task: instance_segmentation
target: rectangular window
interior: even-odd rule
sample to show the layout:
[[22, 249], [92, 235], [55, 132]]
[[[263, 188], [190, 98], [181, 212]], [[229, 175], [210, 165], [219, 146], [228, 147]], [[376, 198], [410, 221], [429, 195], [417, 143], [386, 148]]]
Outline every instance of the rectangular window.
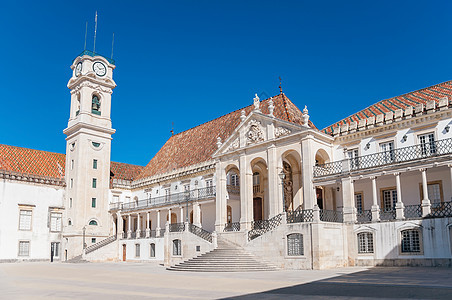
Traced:
[[21, 256], [29, 256], [30, 250], [30, 242], [28, 241], [19, 241], [19, 251], [18, 255]]
[[73, 180], [71, 177], [70, 182], [70, 188], [73, 188]]
[[165, 202], [169, 201], [170, 199], [170, 188], [166, 188], [165, 191]]
[[233, 186], [239, 186], [239, 178], [238, 174], [234, 173], [232, 173], [230, 177], [230, 182], [231, 180], [230, 184]]
[[427, 156], [431, 155], [436, 153], [436, 145], [435, 140], [434, 133], [429, 133], [427, 134], [419, 135], [418, 138], [419, 144], [421, 148], [421, 151], [422, 155]]
[[92, 244], [95, 244], [96, 242], [96, 238], [92, 238], [91, 240]]
[[92, 188], [96, 188], [97, 186], [97, 180], [98, 179], [94, 178], [92, 180]]
[[74, 160], [71, 160], [71, 170], [73, 170], [74, 164]]
[[72, 208], [72, 198], [70, 198], [69, 205], [70, 208]]
[[52, 242], [51, 245], [51, 252], [53, 252], [53, 256], [55, 257], [59, 257], [59, 253], [60, 243], [58, 242]]
[[93, 159], [93, 169], [97, 169], [97, 165], [98, 163], [97, 159]]
[[366, 233], [359, 233], [358, 236], [358, 253], [363, 253], [361, 254], [368, 253], [372, 253], [374, 252], [373, 245], [373, 234], [369, 232], [364, 232]]
[[213, 192], [213, 182], [210, 178], [210, 180], [206, 180], [206, 184], [207, 190], [208, 195], [211, 195]]
[[358, 154], [358, 149], [347, 150], [347, 158], [350, 159], [350, 168], [352, 169], [356, 169], [359, 167]]
[[394, 210], [397, 202], [397, 191], [394, 189], [388, 189], [382, 191], [382, 208], [385, 212]]
[[32, 211], [30, 210], [20, 210], [19, 223], [19, 230], [31, 230], [32, 220]]
[[150, 257], [154, 257], [156, 256], [155, 249], [155, 245], [156, 244], [152, 243], [150, 245]]
[[363, 209], [363, 194], [361, 193], [355, 193], [355, 202], [356, 208], [358, 213], [362, 213]]
[[287, 255], [290, 256], [300, 256], [304, 255], [303, 242], [303, 235], [299, 233], [295, 233], [287, 235]]
[[62, 214], [60, 213], [55, 212], [51, 212], [50, 219], [50, 230], [54, 232], [60, 232], [62, 228]]
[[415, 229], [410, 229], [412, 230], [405, 230], [401, 232], [401, 252], [404, 253], [419, 253], [421, 252], [420, 239], [420, 233], [419, 231]]
[[96, 198], [92, 198], [92, 206], [91, 204], [92, 208], [94, 208], [96, 207]]
[[383, 162], [385, 163], [389, 163], [393, 162], [395, 157], [394, 154], [394, 142], [392, 141], [388, 142], [382, 143], [380, 145], [380, 150], [382, 157]]
[[138, 257], [139, 259], [140, 255], [140, 244], [135, 244], [135, 257]]
[[178, 256], [182, 255], [181, 254], [181, 240], [177, 239], [175, 240], [173, 240], [173, 255]]
[[[436, 181], [434, 182], [428, 182], [427, 187], [428, 193], [428, 197], [431, 203], [432, 209], [439, 208], [441, 208], [441, 203], [444, 201], [443, 198], [442, 181]], [[420, 183], [419, 186], [420, 191], [421, 201], [424, 199], [422, 183]]]

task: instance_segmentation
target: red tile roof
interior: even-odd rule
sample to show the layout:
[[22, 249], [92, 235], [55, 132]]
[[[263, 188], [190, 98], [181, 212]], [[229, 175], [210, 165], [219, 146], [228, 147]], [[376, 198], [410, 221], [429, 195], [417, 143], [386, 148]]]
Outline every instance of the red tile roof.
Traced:
[[[63, 178], [65, 170], [65, 154], [56, 153], [19, 147], [0, 144], [0, 170], [24, 174], [58, 178]], [[111, 162], [111, 172], [113, 172], [115, 179], [134, 180], [144, 167], [130, 164]]]
[[449, 81], [442, 83], [419, 90], [415, 91], [391, 98], [380, 101], [362, 110], [323, 129], [322, 131], [329, 134], [333, 133], [333, 127], [337, 127], [345, 124], [349, 124], [354, 121], [354, 122], [384, 113], [392, 111], [393, 112], [398, 109], [403, 109], [409, 106], [415, 106], [418, 104], [426, 104], [427, 101], [432, 100], [439, 102], [439, 99], [446, 96], [450, 99], [452, 98], [452, 81]]
[[[231, 135], [234, 130], [240, 123], [241, 108], [223, 116], [182, 132], [170, 137], [157, 154], [153, 157], [144, 170], [138, 177], [138, 179], [168, 172], [176, 169], [181, 168], [211, 160], [213, 154], [217, 149], [217, 137], [220, 137], [223, 142]], [[301, 125], [302, 123], [302, 112], [283, 94], [273, 97], [274, 107], [274, 117]], [[270, 98], [265, 100], [261, 101], [260, 108], [263, 114], [269, 114], [268, 105]], [[254, 106], [252, 105], [243, 108], [247, 115], [253, 110]], [[310, 127], [315, 127], [310, 121]]]

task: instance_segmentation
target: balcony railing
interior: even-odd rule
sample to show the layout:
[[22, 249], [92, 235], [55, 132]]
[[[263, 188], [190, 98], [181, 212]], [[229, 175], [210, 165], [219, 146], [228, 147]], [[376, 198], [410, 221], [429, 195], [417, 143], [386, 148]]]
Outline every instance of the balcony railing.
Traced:
[[183, 232], [185, 229], [185, 224], [183, 223], [171, 223], [173, 224], [169, 224], [169, 231], [172, 232]]
[[380, 220], [384, 221], [388, 221], [395, 220], [396, 218], [396, 210], [394, 209], [391, 209], [387, 210], [381, 210], [380, 213]]
[[351, 171], [362, 170], [405, 162], [415, 161], [416, 160], [440, 156], [448, 154], [452, 154], [452, 138], [410, 146], [372, 154], [344, 160], [332, 162], [314, 166], [314, 177], [319, 177], [333, 175], [350, 172]]
[[240, 186], [227, 185], [227, 192], [230, 194], [240, 194]]
[[212, 243], [212, 234], [209, 232], [191, 223], [187, 225], [190, 227], [188, 227], [190, 232], [198, 236], [211, 243]]
[[320, 220], [324, 222], [331, 222], [342, 223], [343, 221], [343, 215], [342, 211], [328, 210], [320, 209], [319, 214], [320, 212]]
[[225, 224], [224, 231], [227, 232], [233, 232], [240, 231], [240, 222], [232, 222], [234, 223], [229, 223]]
[[172, 204], [182, 204], [188, 201], [188, 202], [199, 200], [215, 197], [216, 193], [216, 189], [215, 185], [210, 187], [202, 188], [190, 191], [187, 191], [180, 193], [171, 194], [163, 196], [147, 199], [135, 201], [127, 203], [114, 203], [110, 204], [110, 210], [124, 210], [124, 211], [141, 209]]
[[420, 204], [418, 205], [405, 205], [404, 210], [404, 217], [407, 219], [417, 219], [422, 217], [422, 209]]
[[293, 211], [287, 211], [286, 214], [287, 223], [293, 223], [312, 222], [313, 220], [313, 210], [311, 209], [304, 210], [300, 209], [297, 209]]
[[441, 202], [443, 203], [432, 204], [431, 208], [431, 212], [429, 216], [427, 217], [452, 217], [452, 202]]
[[357, 213], [357, 222], [360, 223], [367, 223], [372, 221], [372, 214], [371, 210], [364, 210]]
[[253, 221], [251, 225], [252, 225], [252, 229], [248, 232], [248, 240], [252, 240], [258, 237], [267, 232], [272, 230], [280, 225], [282, 221], [282, 214], [279, 214], [274, 217], [268, 220], [261, 220]]

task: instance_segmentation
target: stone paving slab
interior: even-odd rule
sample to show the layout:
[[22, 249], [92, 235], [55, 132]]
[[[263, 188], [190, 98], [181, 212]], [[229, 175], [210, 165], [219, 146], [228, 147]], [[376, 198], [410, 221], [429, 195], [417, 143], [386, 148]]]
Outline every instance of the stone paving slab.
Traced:
[[49, 263], [0, 263], [0, 299], [100, 299], [104, 297], [111, 299], [217, 299], [223, 298], [244, 299], [278, 299], [282, 298], [293, 299], [357, 299], [386, 298], [400, 299], [404, 298], [431, 299], [452, 299], [452, 269], [432, 268], [347, 268], [328, 270], [304, 270], [253, 272], [236, 272], [232, 273], [222, 272], [208, 273], [167, 271], [162, 265], [149, 263], [93, 263], [85, 264]]

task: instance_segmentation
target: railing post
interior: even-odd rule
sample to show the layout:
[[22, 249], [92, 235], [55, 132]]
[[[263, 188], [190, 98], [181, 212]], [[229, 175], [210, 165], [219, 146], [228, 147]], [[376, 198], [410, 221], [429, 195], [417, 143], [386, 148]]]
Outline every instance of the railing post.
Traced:
[[129, 213], [128, 218], [128, 225], [127, 238], [130, 239], [132, 238], [131, 221], [131, 216]]
[[189, 222], [185, 222], [184, 225], [185, 232], [189, 232]]
[[421, 203], [422, 211], [422, 217], [424, 217], [428, 216], [431, 212], [431, 203], [428, 197], [427, 179], [426, 174], [426, 169], [420, 169], [420, 170], [422, 174], [422, 180], [423, 198]]
[[156, 233], [156, 237], [160, 237], [160, 230], [161, 232], [160, 223], [160, 210], [157, 210], [157, 220]]
[[396, 206], [395, 204], [396, 214], [396, 218], [397, 220], [401, 220], [405, 219], [404, 214], [404, 205], [402, 201], [401, 189], [400, 178], [400, 173], [395, 173], [396, 181], [397, 201]]
[[212, 243], [214, 247], [215, 248], [219, 247], [218, 246], [217, 234], [215, 230], [213, 233], [212, 231]]
[[380, 221], [380, 210], [379, 206], [377, 202], [377, 194], [376, 181], [376, 177], [371, 177], [372, 185], [372, 197], [373, 203], [371, 207], [372, 219], [373, 222], [376, 222]]
[[150, 216], [150, 212], [147, 212], [146, 215], [146, 221], [147, 219], [146, 226], [146, 238], [149, 238], [150, 236], [150, 230], [149, 226]]
[[320, 221], [320, 209], [317, 204], [314, 204], [313, 211], [313, 222], [315, 223], [319, 223]]
[[282, 212], [281, 216], [282, 220], [281, 218], [281, 223], [282, 225], [286, 225], [287, 223], [287, 212], [285, 211], [283, 212]]

